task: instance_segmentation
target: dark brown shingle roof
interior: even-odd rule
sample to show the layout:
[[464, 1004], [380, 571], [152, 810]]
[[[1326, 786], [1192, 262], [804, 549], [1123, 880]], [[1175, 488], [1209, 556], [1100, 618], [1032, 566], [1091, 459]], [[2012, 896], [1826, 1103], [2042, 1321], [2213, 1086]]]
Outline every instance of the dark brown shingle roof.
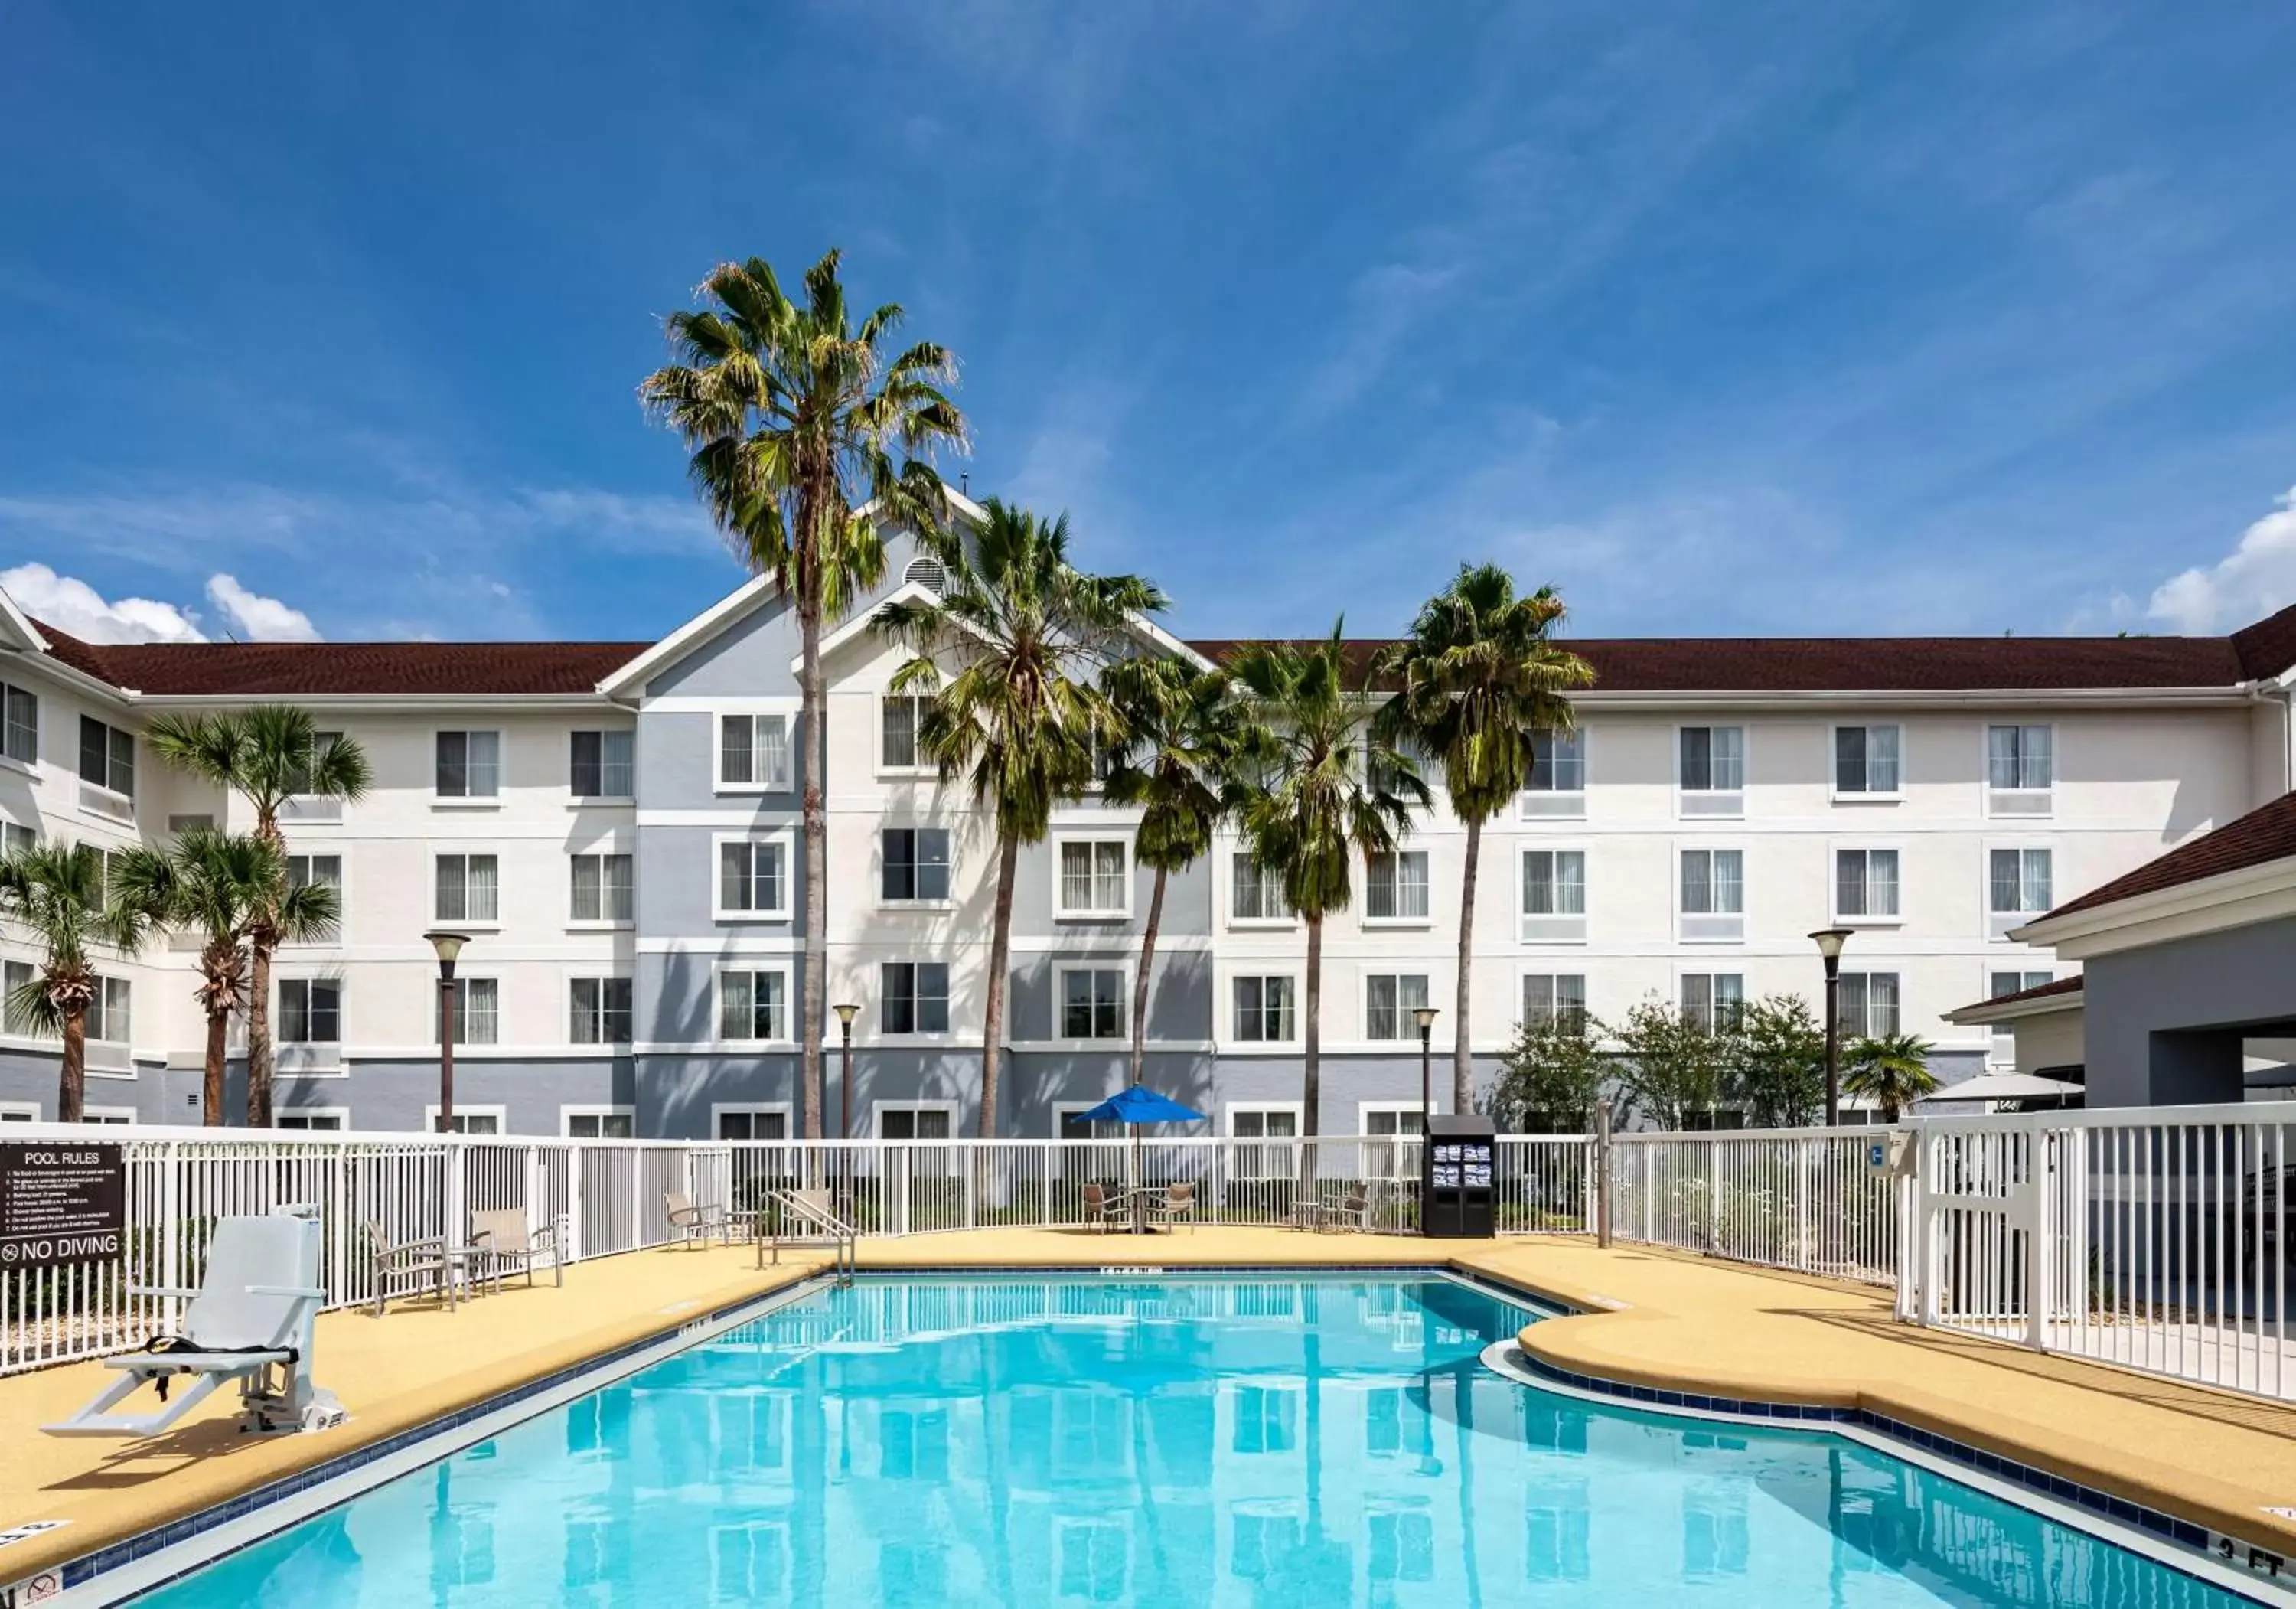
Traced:
[[577, 694], [592, 693], [601, 679], [652, 645], [644, 643], [398, 643], [90, 644], [43, 622], [38, 628], [57, 660], [118, 687], [160, 695], [291, 697], [322, 695], [467, 695]]
[[2044, 922], [2296, 855], [2296, 793], [2290, 793], [2209, 833], [2050, 912]]
[[2231, 638], [2248, 678], [2261, 679], [2280, 675], [2296, 664], [2296, 606], [2292, 606], [2234, 632]]

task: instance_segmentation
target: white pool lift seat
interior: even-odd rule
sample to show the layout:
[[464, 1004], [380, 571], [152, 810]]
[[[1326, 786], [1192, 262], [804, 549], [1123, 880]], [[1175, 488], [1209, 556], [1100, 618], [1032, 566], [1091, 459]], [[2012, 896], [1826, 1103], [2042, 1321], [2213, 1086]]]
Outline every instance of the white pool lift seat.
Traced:
[[[202, 1284], [198, 1289], [132, 1286], [132, 1294], [187, 1298], [178, 1333], [159, 1337], [144, 1351], [103, 1360], [123, 1375], [67, 1421], [41, 1427], [53, 1435], [149, 1438], [166, 1432], [226, 1382], [237, 1381], [247, 1418], [242, 1430], [263, 1434], [328, 1428], [342, 1422], [346, 1415], [332, 1393], [312, 1383], [315, 1318], [327, 1294], [320, 1283], [324, 1228], [315, 1207], [290, 1205], [267, 1215], [219, 1219], [209, 1242]], [[149, 1414], [115, 1414], [110, 1411], [147, 1382], [156, 1384], [161, 1407]], [[169, 1382], [177, 1374], [195, 1376], [189, 1389], [169, 1402]]]

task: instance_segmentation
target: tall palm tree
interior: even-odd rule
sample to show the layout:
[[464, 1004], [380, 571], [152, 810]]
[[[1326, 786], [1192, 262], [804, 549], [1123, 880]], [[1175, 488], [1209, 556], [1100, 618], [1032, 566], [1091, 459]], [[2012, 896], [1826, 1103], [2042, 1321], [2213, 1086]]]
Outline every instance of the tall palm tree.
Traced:
[[316, 882], [289, 887], [283, 854], [276, 845], [256, 834], [230, 834], [210, 828], [195, 828], [181, 833], [168, 850], [139, 848], [124, 856], [115, 869], [116, 886], [161, 925], [198, 935], [201, 941], [197, 965], [201, 981], [194, 993], [208, 1020], [202, 1091], [202, 1124], [212, 1127], [223, 1125], [228, 1026], [233, 1014], [248, 1012], [250, 1003], [247, 941], [256, 924], [267, 919], [282, 943], [308, 942], [324, 936], [340, 918], [340, 899], [333, 887]]
[[1540, 733], [1570, 731], [1574, 724], [1568, 692], [1592, 685], [1593, 668], [1551, 639], [1566, 610], [1550, 587], [1519, 597], [1508, 572], [1496, 564], [1464, 565], [1446, 590], [1423, 605], [1407, 636], [1383, 654], [1382, 669], [1399, 685], [1381, 716], [1382, 732], [1396, 743], [1408, 742], [1439, 765], [1453, 812], [1466, 828], [1457, 953], [1454, 1030], [1454, 1110], [1467, 1112], [1472, 1105], [1471, 1035], [1472, 936], [1483, 827], [1510, 806], [1531, 779]]
[[1164, 594], [1138, 576], [1088, 576], [1070, 564], [1067, 517], [1046, 523], [1025, 510], [991, 498], [970, 542], [954, 531], [928, 531], [923, 541], [948, 574], [944, 591], [935, 600], [890, 603], [879, 612], [877, 629], [906, 644], [912, 655], [892, 677], [892, 690], [931, 694], [919, 722], [918, 744], [946, 782], [965, 776], [976, 802], [994, 817], [998, 856], [983, 1047], [980, 1132], [985, 1139], [996, 1133], [1014, 872], [1020, 847], [1045, 841], [1054, 805], [1078, 796], [1091, 784], [1095, 755], [1121, 743], [1122, 726], [1095, 678], [1132, 641], [1133, 616], [1166, 606]]
[[1940, 1088], [1927, 1062], [1934, 1047], [1914, 1034], [1901, 1032], [1856, 1040], [1848, 1049], [1847, 1063], [1841, 1080], [1843, 1092], [1874, 1100], [1885, 1122], [1897, 1122], [1904, 1108]]
[[126, 957], [140, 948], [150, 929], [149, 911], [118, 890], [108, 890], [103, 855], [92, 844], [50, 841], [34, 845], [0, 861], [0, 914], [19, 923], [43, 948], [43, 958], [33, 977], [5, 1000], [6, 1020], [39, 1032], [59, 1031], [62, 1043], [58, 1099], [58, 1121], [77, 1123], [85, 1118], [86, 1017], [101, 982], [90, 950], [93, 945], [108, 945]]
[[1282, 878], [1286, 899], [1307, 926], [1303, 1054], [1303, 1133], [1310, 1138], [1319, 1132], [1321, 971], [1324, 923], [1352, 903], [1352, 866], [1368, 855], [1391, 852], [1410, 829], [1410, 808], [1428, 802], [1428, 792], [1414, 763], [1374, 730], [1375, 705], [1350, 671], [1341, 624], [1328, 638], [1313, 644], [1250, 644], [1237, 653], [1228, 668], [1253, 710], [1240, 822], [1254, 863]]
[[210, 715], [161, 714], [147, 728], [146, 737], [160, 758], [204, 779], [241, 793], [253, 809], [255, 835], [281, 853], [272, 899], [249, 925], [247, 1122], [252, 1128], [268, 1128], [273, 1123], [270, 989], [273, 959], [283, 936], [280, 916], [288, 895], [279, 811], [289, 798], [299, 795], [333, 796], [355, 802], [372, 786], [372, 769], [360, 744], [340, 734], [320, 735], [311, 712], [296, 705], [267, 704]]
[[1110, 803], [1142, 810], [1134, 848], [1137, 862], [1153, 870], [1154, 877], [1133, 993], [1130, 1076], [1136, 1085], [1143, 1080], [1151, 977], [1168, 876], [1208, 854], [1217, 828], [1239, 802], [1234, 774], [1246, 724], [1232, 683], [1224, 671], [1202, 671], [1177, 658], [1142, 658], [1111, 664], [1103, 680], [1123, 728], [1123, 751], [1105, 780], [1104, 796]]
[[800, 1092], [805, 1136], [820, 1137], [823, 1120], [823, 1039], [826, 1010], [826, 751], [820, 648], [824, 627], [882, 578], [882, 524], [935, 529], [947, 519], [946, 490], [926, 461], [939, 448], [964, 449], [966, 423], [943, 389], [956, 367], [947, 348], [921, 341], [894, 354], [888, 344], [905, 311], [887, 303], [853, 326], [839, 275], [840, 254], [832, 249], [805, 274], [803, 302], [790, 298], [764, 259], [719, 265], [695, 291], [703, 308], [670, 314], [666, 324], [673, 361], [644, 379], [639, 393], [647, 409], [677, 432], [690, 451], [688, 473], [737, 557], [758, 574], [771, 574], [794, 603], [800, 626], [806, 905]]

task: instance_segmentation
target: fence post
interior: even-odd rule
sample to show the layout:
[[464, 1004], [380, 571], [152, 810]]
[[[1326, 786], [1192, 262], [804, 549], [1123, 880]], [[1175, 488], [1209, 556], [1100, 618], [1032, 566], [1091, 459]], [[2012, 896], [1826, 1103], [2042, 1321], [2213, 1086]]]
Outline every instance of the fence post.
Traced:
[[1611, 1138], [1612, 1115], [1607, 1101], [1598, 1101], [1594, 1153], [1594, 1177], [1589, 1182], [1590, 1210], [1596, 1221], [1598, 1248], [1609, 1249], [1612, 1244], [1613, 1209], [1611, 1170]]
[[2030, 1201], [2028, 1254], [2026, 1260], [2027, 1292], [2027, 1344], [2038, 1351], [2046, 1350], [2047, 1319], [2053, 1305], [2054, 1254], [2051, 1187], [2053, 1131], [2037, 1127], [2028, 1131], [2027, 1184]]
[[583, 1255], [581, 1241], [583, 1219], [582, 1187], [583, 1164], [586, 1150], [578, 1141], [568, 1146], [566, 1201], [567, 1227], [563, 1257], [569, 1262], [579, 1261]]
[[[171, 1290], [185, 1287], [187, 1281], [180, 1264], [180, 1245], [183, 1231], [181, 1212], [180, 1176], [183, 1152], [181, 1142], [168, 1141], [162, 1147], [161, 1265], [159, 1284]], [[162, 1300], [163, 1328], [168, 1334], [176, 1333], [180, 1321], [181, 1299], [170, 1294]]]
[[1038, 1153], [1041, 1164], [1040, 1172], [1041, 1226], [1052, 1227], [1054, 1222], [1054, 1177], [1059, 1159], [1059, 1139], [1046, 1142]]
[[[1796, 1241], [1796, 1267], [1804, 1271], [1811, 1271], [1816, 1260], [1811, 1253], [1810, 1185], [1812, 1144], [1808, 1138], [1797, 1140], [1794, 1178]], [[1830, 1152], [1825, 1153], [1827, 1165], [1832, 1164]]]
[[1656, 1240], [1654, 1219], [1654, 1166], [1655, 1145], [1645, 1144], [1637, 1147], [1641, 1159], [1642, 1239], [1646, 1244]]

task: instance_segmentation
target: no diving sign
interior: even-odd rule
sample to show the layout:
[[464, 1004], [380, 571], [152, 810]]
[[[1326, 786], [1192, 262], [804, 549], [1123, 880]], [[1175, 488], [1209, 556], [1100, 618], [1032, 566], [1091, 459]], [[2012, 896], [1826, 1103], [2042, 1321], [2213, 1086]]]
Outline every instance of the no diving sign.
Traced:
[[0, 1142], [0, 1272], [113, 1260], [121, 1255], [125, 1224], [125, 1183], [121, 1145], [59, 1142]]

